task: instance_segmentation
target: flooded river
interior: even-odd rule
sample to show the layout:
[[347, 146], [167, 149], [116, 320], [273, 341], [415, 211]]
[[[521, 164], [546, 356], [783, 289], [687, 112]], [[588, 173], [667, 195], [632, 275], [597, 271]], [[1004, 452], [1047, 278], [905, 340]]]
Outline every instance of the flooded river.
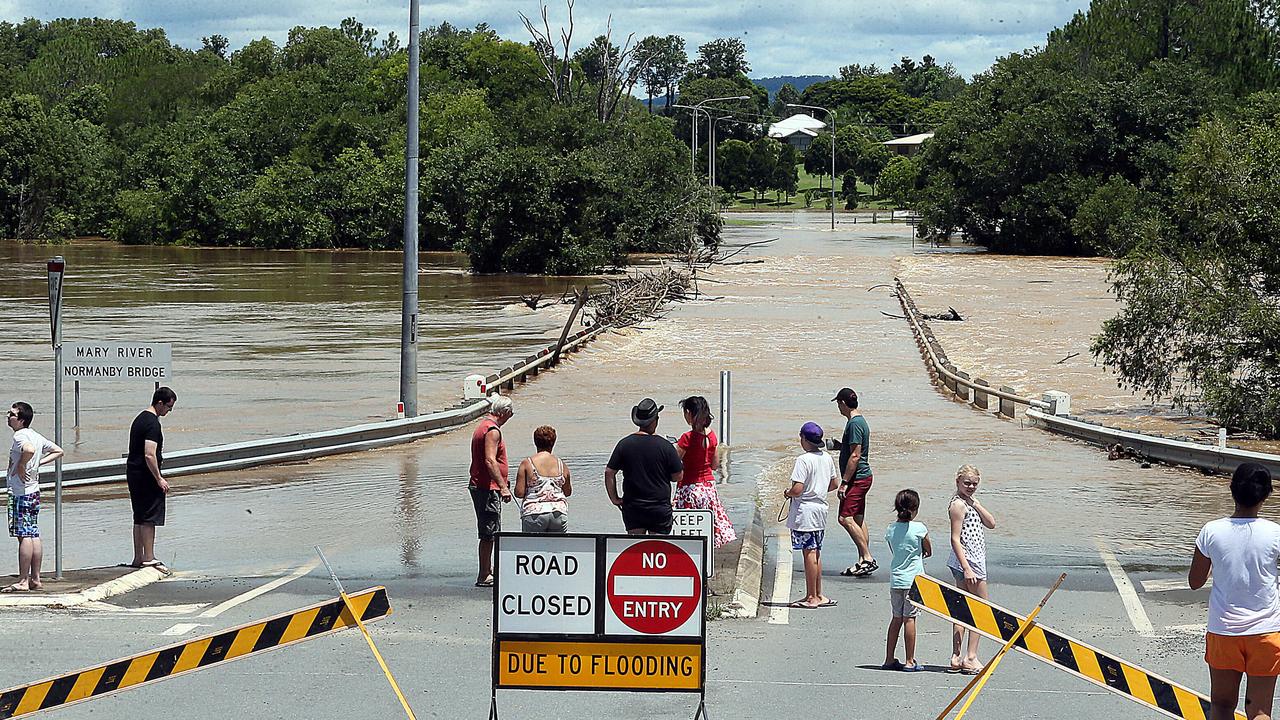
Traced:
[[[517, 414], [504, 431], [520, 458], [533, 428], [549, 421], [560, 433], [557, 449], [574, 469], [573, 528], [585, 531], [618, 530], [616, 512], [604, 502], [599, 475], [615, 440], [631, 430], [627, 409], [646, 395], [668, 406], [660, 432], [673, 436], [683, 430], [675, 403], [688, 394], [704, 394], [715, 408], [719, 371], [733, 371], [734, 399], [731, 474], [721, 491], [739, 528], [750, 518], [757, 492], [778, 493], [789, 472], [800, 424], [815, 419], [834, 435], [843, 424], [830, 398], [842, 385], [857, 388], [873, 432], [869, 521], [874, 529], [890, 522], [893, 493], [911, 486], [923, 495], [921, 519], [942, 531], [956, 467], [967, 462], [983, 468], [984, 494], [999, 523], [990, 542], [993, 562], [1054, 562], [1065, 548], [1091, 548], [1100, 541], [1150, 563], [1184, 564], [1196, 531], [1205, 520], [1230, 510], [1222, 480], [1180, 470], [1109, 462], [1098, 450], [974, 411], [941, 396], [930, 384], [907, 326], [887, 284], [901, 271], [901, 258], [934, 263], [937, 250], [913, 246], [908, 228], [890, 225], [825, 227], [825, 216], [798, 214], [752, 215], [768, 224], [725, 228], [728, 243], [777, 239], [701, 276], [702, 299], [676, 306], [665, 320], [610, 335], [514, 392]], [[180, 409], [165, 420], [171, 447], [332, 427], [388, 414], [395, 394], [399, 274], [391, 254], [308, 255], [94, 247], [59, 249], [69, 260], [68, 337], [173, 341]], [[458, 430], [406, 446], [292, 465], [180, 480], [162, 544], [180, 566], [218, 569], [250, 562], [225, 542], [229, 532], [272, 537], [252, 551], [255, 567], [305, 558], [319, 538], [362, 557], [371, 571], [422, 572], [433, 536], [467, 527], [464, 495], [467, 435]], [[461, 272], [453, 259], [434, 258], [424, 270], [423, 406], [453, 401], [463, 374], [541, 342], [558, 326], [559, 311], [519, 312], [511, 306], [521, 292], [559, 293], [566, 280], [474, 277]], [[16, 374], [5, 372], [4, 393], [31, 396], [47, 407], [49, 359], [44, 312], [43, 248], [7, 246], [3, 332]], [[67, 510], [70, 565], [118, 561], [127, 507], [118, 490], [75, 490]], [[126, 421], [144, 404], [149, 388], [94, 389], [86, 406], [85, 447], [106, 455], [122, 449]], [[394, 560], [365, 548], [370, 532], [399, 549]], [[19, 266], [36, 276], [17, 280]]]
[[[176, 411], [165, 419], [166, 448], [176, 449], [341, 427], [394, 416], [398, 397], [401, 290], [400, 255], [386, 252], [304, 252], [119, 246], [102, 242], [81, 242], [65, 246], [0, 243], [0, 340], [5, 348], [0, 398], [29, 401], [38, 411], [37, 429], [53, 437], [53, 353], [50, 345], [45, 260], [59, 253], [67, 258], [63, 335], [66, 341], [169, 342], [173, 347], [173, 387], [180, 397]], [[561, 307], [534, 313], [519, 301], [521, 294], [559, 298], [575, 279], [516, 276], [478, 276], [467, 272], [463, 255], [424, 253], [420, 281], [419, 411], [452, 405], [460, 396], [463, 377], [476, 370], [488, 374], [556, 338], [568, 312]], [[150, 401], [152, 383], [88, 379], [81, 383], [81, 429], [72, 430], [73, 386], [64, 382], [64, 439], [69, 461], [109, 458], [125, 450], [129, 422]]]

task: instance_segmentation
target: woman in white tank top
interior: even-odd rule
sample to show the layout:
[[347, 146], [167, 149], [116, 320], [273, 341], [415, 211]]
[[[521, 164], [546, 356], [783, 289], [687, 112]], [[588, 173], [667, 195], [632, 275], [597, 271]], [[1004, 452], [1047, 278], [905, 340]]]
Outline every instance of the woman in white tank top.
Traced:
[[572, 492], [569, 470], [559, 458], [552, 453], [556, 439], [555, 429], [549, 426], [540, 426], [534, 431], [533, 438], [538, 452], [522, 461], [518, 469], [514, 495], [521, 499], [521, 511], [522, 531], [529, 533], [564, 533], [568, 531], [567, 510], [567, 498]]

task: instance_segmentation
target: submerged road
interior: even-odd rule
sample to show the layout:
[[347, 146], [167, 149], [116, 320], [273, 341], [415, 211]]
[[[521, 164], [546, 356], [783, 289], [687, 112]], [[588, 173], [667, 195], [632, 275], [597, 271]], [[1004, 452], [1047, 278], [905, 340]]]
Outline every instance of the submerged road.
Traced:
[[[546, 422], [558, 427], [560, 452], [575, 471], [570, 530], [617, 532], [622, 523], [600, 488], [603, 463], [616, 439], [630, 431], [627, 409], [647, 394], [667, 406], [659, 432], [678, 434], [677, 399], [696, 392], [714, 399], [720, 369], [735, 372], [732, 478], [722, 490], [742, 531], [757, 492], [779, 493], [801, 422], [815, 419], [833, 433], [841, 424], [830, 397], [842, 385], [857, 388], [872, 429], [873, 486], [868, 514], [876, 557], [886, 557], [881, 537], [897, 489], [915, 487], [938, 554], [925, 567], [945, 578], [945, 510], [957, 465], [971, 462], [983, 469], [982, 498], [999, 523], [988, 539], [993, 601], [1025, 613], [1062, 571], [1069, 577], [1039, 620], [1194, 688], [1208, 687], [1200, 651], [1205, 595], [1179, 589], [1195, 533], [1204, 519], [1227, 512], [1229, 501], [1222, 481], [1178, 470], [1109, 462], [1096, 450], [981, 414], [944, 398], [930, 386], [905, 323], [882, 315], [897, 304], [878, 284], [892, 282], [895, 255], [913, 252], [903, 228], [843, 226], [833, 234], [799, 213], [766, 226], [729, 229], [731, 240], [782, 238], [754, 256], [763, 262], [715, 269], [700, 288], [715, 300], [684, 304], [650, 327], [603, 341], [515, 392], [516, 416], [505, 428], [513, 460], [528, 453], [531, 429]], [[396, 614], [370, 627], [419, 717], [485, 717], [489, 699], [490, 594], [474, 587], [475, 526], [464, 488], [468, 435], [456, 431], [408, 447], [181, 483], [156, 549], [178, 571], [173, 578], [110, 602], [72, 611], [0, 611], [0, 641], [7, 649], [0, 685], [14, 685], [289, 610], [335, 595], [310, 546], [321, 544], [349, 589], [386, 584]], [[922, 616], [919, 657], [932, 671], [913, 674], [880, 671], [889, 612], [887, 572], [856, 581], [836, 575], [854, 556], [832, 513], [824, 557], [826, 593], [841, 602], [835, 609], [786, 610], [765, 604], [758, 618], [709, 623], [708, 706], [712, 718], [766, 718], [833, 713], [851, 719], [934, 717], [967, 678], [936, 672], [949, 659], [949, 625]], [[60, 711], [65, 718], [171, 715], [189, 718], [392, 718], [403, 715], [362, 639], [349, 632]], [[1013, 655], [1001, 667], [969, 717], [1138, 718], [1159, 716], [1028, 658]], [[678, 695], [508, 691], [498, 695], [501, 718], [692, 718], [697, 700]], [[67, 508], [68, 565], [116, 563], [127, 553], [128, 513], [124, 498], [84, 493]], [[780, 602], [803, 594], [800, 559], [769, 523], [763, 600]], [[506, 523], [518, 528], [515, 508], [507, 508]], [[1220, 486], [1221, 504], [1205, 501]]]

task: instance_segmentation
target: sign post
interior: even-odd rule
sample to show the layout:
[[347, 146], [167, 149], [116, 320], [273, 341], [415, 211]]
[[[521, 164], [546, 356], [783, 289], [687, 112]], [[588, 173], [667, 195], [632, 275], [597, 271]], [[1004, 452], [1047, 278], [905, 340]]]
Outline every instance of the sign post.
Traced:
[[[55, 438], [54, 442], [61, 447], [62, 443], [62, 354], [61, 331], [61, 311], [65, 262], [63, 256], [58, 256], [47, 262], [51, 331], [51, 340], [55, 358], [54, 404]], [[63, 568], [62, 559], [63, 554], [62, 487], [62, 457], [55, 460], [55, 579], [61, 580]]]
[[706, 627], [704, 595], [707, 538], [695, 537], [567, 534], [541, 535], [502, 532], [497, 536], [493, 615], [493, 653], [490, 720], [498, 720], [496, 699], [498, 689], [669, 692], [698, 693], [700, 702], [694, 719], [706, 718], [705, 699]]

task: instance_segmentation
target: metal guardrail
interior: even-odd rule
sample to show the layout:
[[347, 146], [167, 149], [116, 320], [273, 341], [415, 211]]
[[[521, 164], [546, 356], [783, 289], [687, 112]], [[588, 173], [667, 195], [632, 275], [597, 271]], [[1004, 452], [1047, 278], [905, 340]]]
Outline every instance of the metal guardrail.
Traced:
[[1013, 418], [1016, 403], [1034, 408], [1051, 409], [1047, 402], [1019, 395], [1016, 390], [1008, 386], [993, 387], [981, 378], [974, 378], [952, 365], [929, 327], [920, 316], [919, 311], [910, 295], [899, 278], [894, 278], [895, 285], [901, 305], [929, 369], [940, 377], [944, 386], [963, 400], [983, 409], [988, 409], [988, 395], [1000, 399], [998, 413]]
[[1209, 471], [1231, 474], [1240, 463], [1253, 462], [1266, 466], [1274, 476], [1280, 476], [1280, 456], [1276, 455], [1141, 434], [1104, 426], [1071, 416], [1058, 416], [1034, 410], [1028, 410], [1025, 416], [1037, 426], [1055, 433], [1075, 438], [1092, 444], [1109, 447], [1119, 444], [1143, 457], [1169, 464], [1190, 466]]
[[[175, 477], [234, 470], [366, 450], [410, 442], [445, 432], [472, 422], [486, 411], [488, 404], [483, 398], [463, 402], [452, 408], [415, 417], [370, 423], [330, 430], [175, 451], [165, 454], [164, 475]], [[63, 486], [71, 487], [116, 483], [125, 481], [125, 458], [68, 464], [63, 466]], [[495, 393], [502, 387], [512, 388], [517, 380], [523, 382], [549, 365], [554, 356], [554, 344], [487, 378], [487, 394]], [[605, 331], [607, 327], [597, 326], [585, 329], [567, 338], [561, 351], [562, 355], [576, 350]], [[42, 471], [42, 489], [52, 488], [52, 467], [44, 467]]]
[[1193, 467], [1206, 471], [1230, 474], [1242, 462], [1254, 462], [1264, 465], [1275, 475], [1280, 474], [1280, 455], [1262, 453], [1143, 434], [1105, 426], [1068, 415], [1055, 414], [1056, 407], [1052, 403], [1023, 396], [1007, 386], [992, 390], [982, 378], [971, 378], [969, 374], [955, 368], [949, 361], [900, 279], [894, 278], [899, 298], [928, 368], [951, 391], [961, 400], [970, 401], [969, 392], [974, 393], [971, 402], [977, 407], [987, 409], [987, 395], [1000, 398], [1000, 414], [1013, 418], [1015, 404], [1028, 405], [1025, 415], [1036, 426], [1051, 432], [1105, 447], [1119, 445], [1145, 458], [1167, 464]]

